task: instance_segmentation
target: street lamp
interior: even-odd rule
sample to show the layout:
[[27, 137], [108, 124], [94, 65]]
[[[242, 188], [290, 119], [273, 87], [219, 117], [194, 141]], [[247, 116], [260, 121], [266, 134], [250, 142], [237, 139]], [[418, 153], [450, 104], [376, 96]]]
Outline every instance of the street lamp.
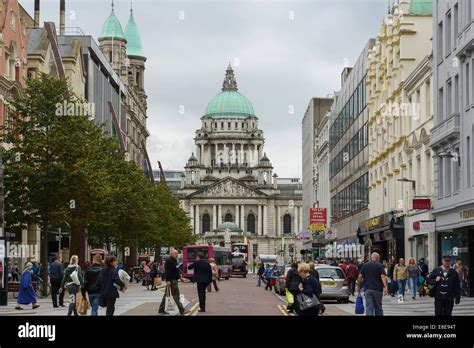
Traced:
[[415, 180], [411, 180], [406, 178], [400, 178], [402, 179], [397, 179], [397, 181], [402, 182], [411, 182], [412, 184], [412, 189], [415, 194], [416, 194], [416, 182]]

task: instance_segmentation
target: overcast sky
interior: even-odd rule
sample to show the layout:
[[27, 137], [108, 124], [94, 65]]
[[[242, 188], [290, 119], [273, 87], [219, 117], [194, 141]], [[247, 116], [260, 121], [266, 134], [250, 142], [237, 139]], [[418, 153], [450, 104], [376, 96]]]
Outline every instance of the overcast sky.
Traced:
[[[253, 105], [266, 139], [265, 151], [272, 162], [276, 173], [281, 177], [301, 176], [301, 121], [311, 96], [325, 97], [340, 88], [340, 74], [346, 61], [353, 65], [369, 38], [376, 36], [386, 8], [386, 0], [194, 0], [133, 0], [134, 16], [141, 32], [144, 49], [147, 59], [145, 84], [149, 105], [147, 126], [151, 134], [148, 140], [148, 150], [154, 169], [159, 159], [165, 169], [182, 169], [194, 148], [193, 137], [209, 100], [220, 91], [228, 61], [233, 63], [240, 92], [248, 97]], [[81, 27], [83, 32], [97, 38], [100, 34], [102, 25], [110, 13], [111, 0], [66, 0], [66, 27]], [[59, 24], [59, 0], [41, 0], [41, 21], [53, 21]], [[124, 28], [129, 19], [130, 0], [115, 0], [115, 11]], [[32, 16], [34, 0], [19, 0]], [[181, 105], [186, 112], [180, 114]]]

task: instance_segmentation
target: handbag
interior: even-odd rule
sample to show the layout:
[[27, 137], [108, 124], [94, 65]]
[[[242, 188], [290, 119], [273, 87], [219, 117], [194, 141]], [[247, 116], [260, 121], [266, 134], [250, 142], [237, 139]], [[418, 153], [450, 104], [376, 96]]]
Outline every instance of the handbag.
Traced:
[[293, 305], [294, 303], [294, 297], [292, 293], [287, 290], [289, 289], [286, 289], [286, 298], [288, 305]]
[[78, 265], [75, 270], [70, 274], [70, 277], [73, 283], [77, 285], [80, 285], [81, 283], [79, 279], [78, 272]]
[[355, 314], [364, 314], [365, 311], [363, 299], [361, 293], [359, 292], [357, 297], [356, 300], [355, 310]]
[[170, 286], [167, 286], [165, 296], [166, 296], [165, 305], [165, 311], [169, 313], [174, 311], [176, 307], [176, 305], [171, 295], [171, 290]]
[[87, 315], [87, 311], [89, 307], [89, 303], [86, 296], [84, 296], [80, 293], [79, 293], [75, 296], [78, 296], [78, 301], [77, 299], [76, 307], [78, 314], [83, 315]]
[[425, 281], [425, 278], [420, 275], [418, 278], [418, 281], [419, 285], [423, 285]]
[[154, 278], [154, 286], [160, 286], [161, 284], [161, 279], [159, 277], [155, 277], [157, 278]]
[[303, 293], [301, 293], [295, 296], [298, 303], [299, 309], [302, 312], [312, 309], [319, 308], [320, 304], [321, 304], [318, 298], [315, 294], [312, 294], [312, 296], [308, 296]]

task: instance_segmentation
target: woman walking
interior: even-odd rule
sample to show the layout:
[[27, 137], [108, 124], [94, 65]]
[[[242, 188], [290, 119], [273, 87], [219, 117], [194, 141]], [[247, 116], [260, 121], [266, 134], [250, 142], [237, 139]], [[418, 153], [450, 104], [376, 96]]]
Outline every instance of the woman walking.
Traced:
[[[320, 300], [320, 294], [321, 296], [319, 281], [314, 277], [310, 275], [310, 266], [306, 263], [301, 263], [298, 268], [298, 273], [301, 279], [301, 282], [298, 287], [298, 291], [295, 297], [295, 307], [296, 313], [300, 316], [317, 316], [321, 313], [323, 313], [325, 309]], [[306, 309], [302, 309], [302, 303], [299, 302], [303, 299], [303, 295], [304, 297], [313, 299], [313, 303], [319, 303]]]
[[25, 268], [22, 273], [20, 277], [20, 281], [18, 295], [17, 304], [15, 308], [17, 310], [22, 310], [21, 305], [27, 305], [32, 304], [32, 309], [35, 309], [41, 306], [37, 305], [36, 294], [32, 284], [32, 270], [33, 264], [29, 262], [25, 265]]
[[212, 291], [212, 285], [214, 285], [215, 291], [218, 292], [219, 290], [218, 286], [217, 285], [217, 281], [219, 273], [218, 265], [217, 264], [214, 258], [212, 258], [209, 260], [210, 264], [212, 273], [212, 283], [209, 284], [207, 288], [207, 291], [210, 292]]
[[[298, 287], [302, 280], [298, 273], [298, 265], [295, 261], [291, 264], [291, 268], [288, 271], [285, 282], [285, 286], [288, 292], [290, 292], [294, 299], [297, 294], [299, 292], [299, 288]], [[288, 303], [287, 307], [287, 311], [291, 313], [294, 313], [294, 309], [295, 303], [293, 299], [293, 303]]]
[[416, 292], [417, 292], [420, 273], [420, 271], [418, 267], [414, 258], [410, 256], [408, 264], [408, 285], [412, 296], [412, 300], [416, 298]]
[[70, 260], [69, 266], [65, 269], [63, 278], [61, 283], [61, 287], [59, 291], [61, 294], [64, 290], [65, 287], [70, 296], [70, 301], [67, 315], [70, 316], [74, 313], [74, 316], [78, 316], [76, 305], [76, 296], [79, 291], [83, 286], [84, 282], [82, 273], [81, 269], [79, 265], [79, 259], [77, 255], [73, 255]]
[[105, 262], [105, 268], [101, 272], [99, 276], [100, 298], [101, 306], [106, 308], [106, 316], [113, 316], [115, 310], [115, 306], [116, 300], [120, 297], [118, 291], [117, 286], [121, 290], [126, 290], [127, 286], [120, 278], [118, 272], [116, 268], [117, 262], [115, 257], [109, 255]]

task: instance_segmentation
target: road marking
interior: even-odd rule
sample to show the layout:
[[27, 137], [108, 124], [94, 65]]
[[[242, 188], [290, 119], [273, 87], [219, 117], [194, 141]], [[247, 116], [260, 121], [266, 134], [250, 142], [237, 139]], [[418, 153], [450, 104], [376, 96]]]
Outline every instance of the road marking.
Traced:
[[286, 310], [283, 305], [277, 305], [278, 309], [280, 310], [283, 315], [287, 316], [289, 315], [287, 311]]
[[197, 310], [199, 303], [197, 303], [190, 309], [190, 313], [186, 314], [186, 316], [190, 316], [191, 315], [195, 316], [197, 314]]

